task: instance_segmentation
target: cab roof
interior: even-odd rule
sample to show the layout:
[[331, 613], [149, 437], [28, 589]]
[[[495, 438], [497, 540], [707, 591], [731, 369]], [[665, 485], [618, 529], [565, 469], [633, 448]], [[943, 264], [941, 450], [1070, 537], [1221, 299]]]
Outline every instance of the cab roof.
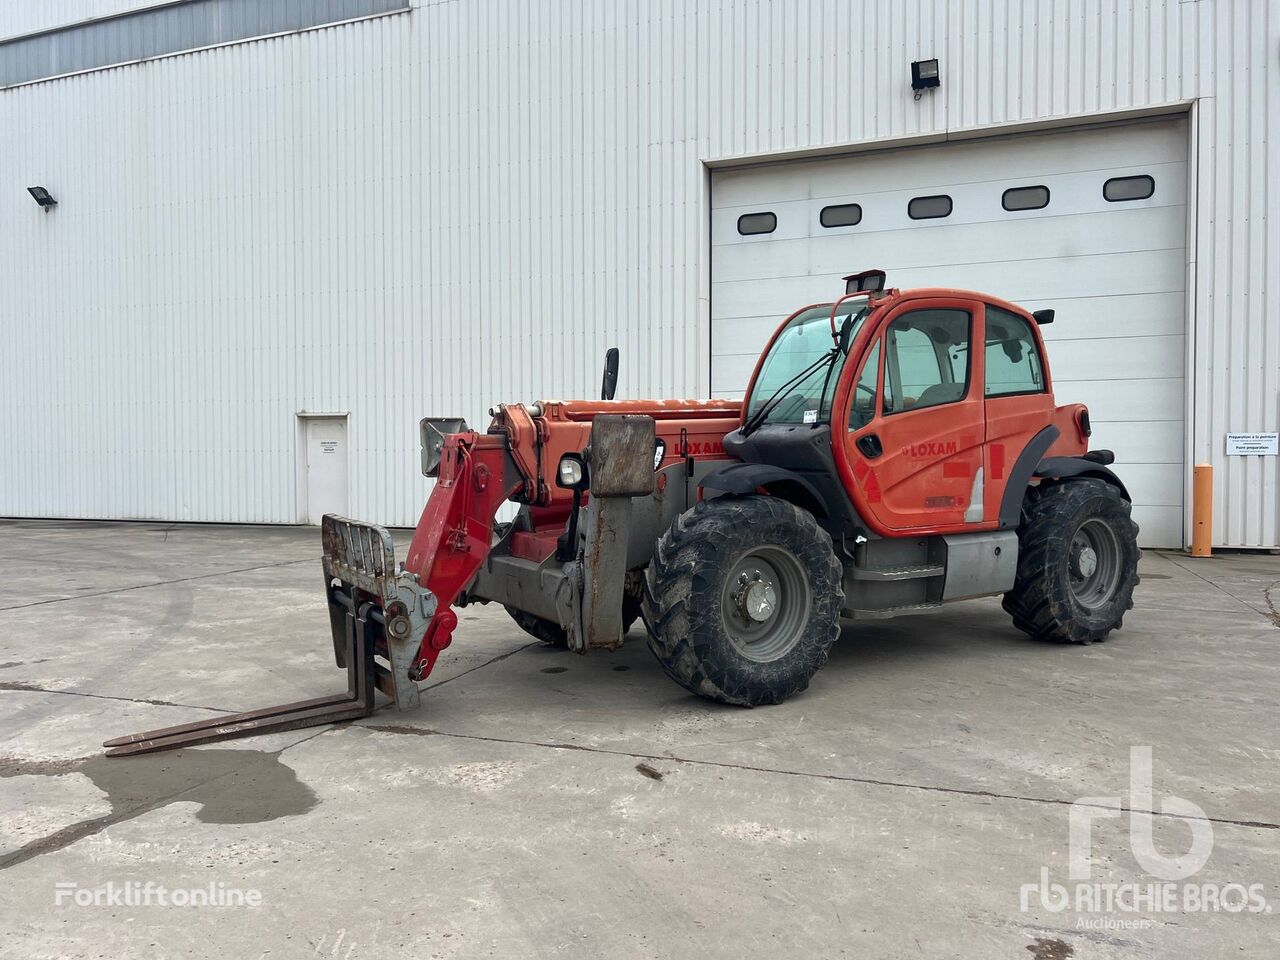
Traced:
[[960, 288], [932, 287], [902, 289], [892, 287], [871, 301], [878, 306], [887, 303], [918, 299], [946, 298], [978, 300], [1020, 315], [1034, 321], [1035, 317], [1026, 307], [1013, 303], [995, 295], [978, 291]]

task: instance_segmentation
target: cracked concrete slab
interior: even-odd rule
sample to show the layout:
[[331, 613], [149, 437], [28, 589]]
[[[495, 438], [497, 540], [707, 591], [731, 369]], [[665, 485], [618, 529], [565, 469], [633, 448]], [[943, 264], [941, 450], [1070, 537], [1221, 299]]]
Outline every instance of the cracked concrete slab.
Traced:
[[[9, 522], [0, 561], [0, 703], [0, 876], [11, 927], [0, 956], [542, 957], [657, 956], [1218, 957], [1280, 953], [1275, 913], [1144, 913], [1137, 929], [1088, 924], [1118, 917], [1021, 903], [1023, 885], [1067, 877], [1069, 803], [1084, 797], [1129, 797], [1129, 747], [1147, 744], [1154, 753], [1155, 812], [1093, 820], [1094, 882], [1149, 882], [1129, 837], [1131, 823], [1148, 823], [1161, 851], [1186, 851], [1189, 824], [1157, 809], [1167, 793], [1198, 804], [1213, 821], [1213, 853], [1195, 882], [1260, 884], [1279, 902], [1280, 666], [1266, 592], [1280, 577], [1280, 558], [1224, 557], [1205, 562], [1147, 553], [1135, 609], [1109, 643], [1081, 649], [1032, 644], [1011, 628], [997, 604], [979, 600], [926, 617], [847, 629], [808, 693], [776, 708], [740, 711], [692, 698], [666, 680], [635, 631], [621, 652], [582, 657], [532, 644], [497, 608], [469, 606], [417, 712], [382, 711], [363, 721], [126, 760], [105, 760], [97, 747], [105, 737], [262, 705], [332, 692], [343, 680], [331, 659], [313, 530]], [[179, 890], [214, 885], [259, 891], [263, 905], [224, 908], [56, 903], [59, 882], [90, 891], [149, 883]], [[97, 596], [66, 599], [39, 582], [62, 570]], [[36, 552], [48, 563], [34, 572], [22, 560]], [[247, 572], [265, 556], [289, 562]], [[55, 601], [24, 607], [25, 595]]]

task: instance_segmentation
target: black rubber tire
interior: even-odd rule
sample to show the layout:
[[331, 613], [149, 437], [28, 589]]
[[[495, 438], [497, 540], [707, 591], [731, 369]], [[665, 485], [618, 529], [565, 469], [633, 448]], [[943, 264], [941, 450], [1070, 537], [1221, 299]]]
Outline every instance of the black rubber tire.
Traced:
[[[1116, 487], [1099, 479], [1081, 478], [1041, 486], [1029, 490], [1019, 529], [1019, 555], [1015, 586], [1003, 596], [1003, 607], [1012, 617], [1016, 627], [1036, 639], [1055, 642], [1085, 644], [1103, 641], [1112, 630], [1121, 628], [1124, 615], [1133, 605], [1133, 592], [1139, 581], [1136, 568], [1140, 554], [1136, 539], [1139, 526], [1131, 520], [1131, 505]], [[1071, 585], [1071, 553], [1073, 540], [1083, 524], [1091, 520], [1102, 521], [1114, 534], [1118, 548], [1118, 579], [1102, 605], [1091, 608], [1079, 602]]]
[[[776, 497], [748, 496], [707, 499], [679, 516], [658, 543], [645, 580], [644, 615], [650, 628], [648, 645], [667, 675], [689, 691], [714, 700], [744, 706], [776, 704], [807, 688], [811, 678], [825, 663], [839, 632], [839, 613], [843, 605], [842, 570], [829, 537], [809, 512]], [[743, 655], [727, 634], [721, 608], [725, 584], [739, 558], [762, 546], [782, 548], [798, 561], [808, 585], [808, 609], [803, 628], [792, 646], [776, 659], [763, 663]]]
[[530, 635], [546, 644], [563, 648], [567, 647], [567, 636], [565, 630], [557, 624], [516, 608], [504, 605], [504, 608], [520, 628]]
[[637, 602], [629, 598], [624, 598], [623, 604], [622, 623], [622, 632], [624, 636], [629, 633], [632, 628], [641, 615], [641, 605]]
[[[567, 648], [567, 636], [565, 630], [559, 625], [522, 610], [504, 604], [504, 608], [520, 628], [535, 638], [550, 646]], [[629, 631], [641, 614], [641, 600], [629, 586], [623, 598], [622, 623], [622, 631], [624, 635]]]
[[624, 589], [622, 613], [622, 631], [624, 636], [629, 633], [637, 620], [641, 617], [644, 592], [644, 580], [645, 574], [641, 568], [627, 573]]

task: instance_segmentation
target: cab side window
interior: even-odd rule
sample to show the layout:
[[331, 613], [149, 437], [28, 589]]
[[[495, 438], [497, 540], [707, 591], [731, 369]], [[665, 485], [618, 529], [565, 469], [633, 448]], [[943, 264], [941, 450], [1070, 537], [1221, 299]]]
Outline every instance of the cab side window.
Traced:
[[952, 309], [914, 311], [892, 320], [886, 334], [884, 412], [890, 414], [959, 401], [967, 394], [969, 375], [969, 349], [971, 318], [967, 312]]
[[878, 339], [869, 352], [855, 387], [850, 410], [849, 429], [854, 432], [869, 424], [875, 415], [876, 405], [876, 390], [879, 372], [880, 350], [880, 342]]
[[997, 307], [986, 306], [985, 395], [989, 397], [1041, 393], [1046, 390], [1041, 362], [1034, 335], [1028, 322], [1023, 318]]

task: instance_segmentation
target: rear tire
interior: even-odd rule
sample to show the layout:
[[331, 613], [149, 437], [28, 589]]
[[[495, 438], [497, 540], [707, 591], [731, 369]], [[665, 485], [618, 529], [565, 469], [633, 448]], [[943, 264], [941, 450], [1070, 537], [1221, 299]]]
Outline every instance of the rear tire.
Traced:
[[680, 515], [658, 543], [645, 582], [645, 616], [650, 630], [648, 645], [667, 675], [691, 692], [714, 700], [745, 706], [776, 704], [807, 687], [810, 679], [825, 662], [839, 631], [839, 612], [843, 603], [842, 570], [829, 537], [810, 513], [774, 496], [715, 497]]
[[1063, 481], [1029, 491], [1019, 532], [1019, 556], [1015, 586], [1003, 598], [1003, 608], [1011, 615], [1016, 627], [1034, 638], [1057, 642], [1087, 644], [1104, 640], [1111, 631], [1121, 628], [1124, 614], [1133, 606], [1133, 590], [1139, 582], [1136, 568], [1140, 552], [1136, 540], [1138, 528], [1131, 518], [1131, 506], [1116, 487], [1096, 478]]

